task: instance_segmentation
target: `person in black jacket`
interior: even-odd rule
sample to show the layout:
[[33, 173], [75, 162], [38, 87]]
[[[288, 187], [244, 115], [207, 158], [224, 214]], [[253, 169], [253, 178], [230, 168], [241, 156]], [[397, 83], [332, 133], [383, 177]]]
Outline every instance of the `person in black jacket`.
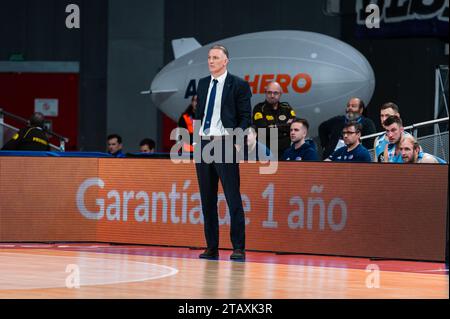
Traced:
[[266, 97], [265, 101], [257, 104], [253, 110], [253, 122], [256, 127], [266, 129], [266, 141], [264, 141], [273, 154], [275, 146], [270, 144], [270, 127], [278, 130], [278, 159], [281, 159], [285, 150], [289, 148], [291, 144], [290, 135], [290, 126], [292, 122], [296, 117], [295, 111], [293, 109], [287, 102], [280, 102], [282, 91], [281, 85], [277, 82], [272, 82], [267, 85], [265, 92]]
[[287, 161], [318, 161], [319, 159], [315, 146], [312, 140], [306, 138], [308, 133], [309, 125], [308, 121], [305, 119], [295, 119], [292, 123], [290, 127], [290, 140], [292, 141], [292, 145], [286, 149], [283, 155], [282, 160]]
[[[208, 66], [210, 75], [199, 80], [197, 91], [198, 103], [194, 119], [201, 121], [200, 133], [201, 141], [200, 149], [196, 147], [195, 153], [210, 147], [209, 143], [219, 144], [222, 149], [222, 159], [210, 161], [202, 157], [200, 161], [196, 161], [196, 167], [204, 219], [204, 230], [207, 248], [199, 257], [207, 259], [216, 259], [219, 255], [218, 186], [220, 179], [230, 214], [230, 233], [233, 252], [229, 259], [236, 260], [245, 260], [245, 219], [240, 190], [240, 181], [239, 162], [234, 160], [236, 151], [240, 151], [241, 145], [234, 146], [234, 130], [240, 128], [243, 132], [251, 125], [251, 91], [248, 82], [227, 72], [227, 67], [229, 60], [228, 50], [223, 45], [213, 45], [208, 52]], [[234, 155], [231, 163], [224, 160], [225, 153]]]
[[182, 141], [183, 145], [182, 146], [185, 152], [191, 152], [191, 154], [194, 150], [193, 145], [193, 138], [194, 128], [193, 123], [197, 106], [197, 95], [193, 95], [191, 99], [191, 102], [184, 112], [183, 112], [178, 121], [178, 127], [186, 129], [189, 132], [190, 140], [189, 144], [184, 141]]
[[44, 129], [44, 122], [45, 118], [43, 114], [39, 112], [35, 112], [31, 117], [29, 121], [29, 125], [27, 127], [23, 128], [17, 133], [2, 147], [2, 150], [9, 150], [32, 151], [50, 151], [50, 147], [48, 138], [47, 134]]
[[[365, 104], [361, 99], [354, 97], [348, 101], [346, 108], [346, 115], [336, 116], [319, 124], [319, 136], [323, 152], [322, 159], [326, 159], [338, 148], [345, 146], [342, 138], [341, 133], [345, 125], [351, 121], [362, 124], [362, 129], [361, 136], [369, 135], [376, 133], [376, 127], [373, 121], [363, 115]], [[368, 149], [372, 149], [374, 138], [363, 140], [362, 144]]]

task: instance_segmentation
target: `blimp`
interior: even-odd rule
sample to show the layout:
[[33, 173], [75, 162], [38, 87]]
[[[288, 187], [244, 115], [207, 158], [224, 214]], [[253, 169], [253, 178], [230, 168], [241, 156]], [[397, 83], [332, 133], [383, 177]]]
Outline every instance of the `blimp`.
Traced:
[[320, 123], [333, 116], [344, 114], [347, 101], [352, 97], [359, 97], [368, 105], [374, 92], [375, 82], [374, 72], [366, 58], [353, 47], [338, 39], [315, 32], [284, 30], [249, 33], [220, 40], [202, 46], [195, 38], [187, 38], [172, 40], [175, 59], [168, 64], [155, 76], [148, 91], [141, 93], [150, 93], [153, 103], [170, 118], [176, 122], [189, 103], [192, 96], [196, 94], [196, 90], [199, 79], [208, 75], [207, 56], [210, 47], [215, 44], [224, 45], [230, 51], [228, 71], [248, 81], [252, 91], [252, 107], [265, 99], [265, 87], [272, 81], [280, 82], [283, 92], [281, 100], [289, 103], [294, 109], [298, 117], [307, 119], [310, 124], [309, 136], [317, 136]]

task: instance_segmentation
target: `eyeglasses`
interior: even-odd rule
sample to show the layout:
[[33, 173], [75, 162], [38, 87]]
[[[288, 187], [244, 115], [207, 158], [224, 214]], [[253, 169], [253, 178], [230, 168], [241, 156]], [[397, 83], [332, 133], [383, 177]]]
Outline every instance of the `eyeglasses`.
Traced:
[[275, 95], [276, 96], [280, 95], [280, 92], [274, 91], [266, 91], [266, 94], [269, 95]]
[[349, 131], [342, 131], [342, 135], [344, 135], [348, 134], [349, 135], [358, 133], [356, 130], [355, 132]]

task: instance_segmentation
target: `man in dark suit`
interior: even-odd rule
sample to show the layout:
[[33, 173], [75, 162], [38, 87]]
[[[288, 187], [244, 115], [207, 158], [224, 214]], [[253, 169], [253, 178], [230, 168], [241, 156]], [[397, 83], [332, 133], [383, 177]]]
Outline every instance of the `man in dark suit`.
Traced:
[[221, 156], [221, 160], [208, 161], [202, 156], [201, 160], [196, 162], [196, 168], [202, 204], [202, 209], [204, 220], [204, 231], [207, 244], [207, 249], [198, 257], [209, 259], [216, 259], [219, 255], [219, 233], [218, 210], [217, 204], [218, 200], [218, 182], [220, 178], [229, 209], [231, 226], [230, 236], [233, 247], [233, 252], [230, 257], [233, 260], [245, 260], [245, 219], [240, 191], [240, 185], [239, 164], [235, 157], [240, 145], [235, 145], [233, 130], [240, 128], [244, 131], [251, 125], [251, 93], [249, 85], [246, 81], [227, 72], [228, 58], [228, 52], [226, 48], [220, 45], [215, 45], [208, 51], [208, 67], [211, 75], [200, 80], [197, 88], [198, 104], [195, 114], [195, 119], [201, 121], [200, 134], [202, 151], [210, 142], [219, 145], [220, 149], [213, 148], [213, 152], [217, 152], [229, 155], [234, 154], [231, 162], [225, 161], [225, 156]]

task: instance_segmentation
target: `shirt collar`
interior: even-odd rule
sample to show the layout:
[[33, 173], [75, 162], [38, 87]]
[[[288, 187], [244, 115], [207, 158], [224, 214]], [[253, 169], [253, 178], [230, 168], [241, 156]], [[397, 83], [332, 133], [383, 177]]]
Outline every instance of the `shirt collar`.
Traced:
[[[227, 76], [228, 72], [226, 70], [222, 75], [215, 79], [219, 80], [218, 81], [218, 83], [223, 83], [225, 80]], [[211, 76], [211, 83], [214, 79], [215, 78]]]

